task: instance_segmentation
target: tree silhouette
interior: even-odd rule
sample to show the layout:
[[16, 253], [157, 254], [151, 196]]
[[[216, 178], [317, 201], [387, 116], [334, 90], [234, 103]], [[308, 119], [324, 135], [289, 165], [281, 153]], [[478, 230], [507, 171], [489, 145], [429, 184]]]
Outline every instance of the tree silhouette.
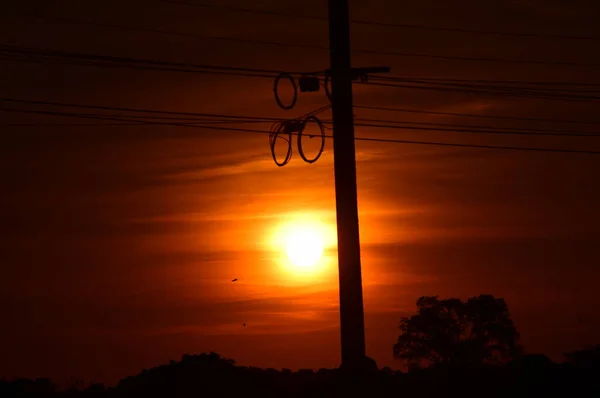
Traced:
[[600, 345], [594, 345], [586, 348], [564, 354], [565, 357], [568, 363], [573, 365], [577, 367], [588, 368], [600, 368]]
[[420, 297], [416, 302], [418, 313], [408, 318], [402, 318], [399, 326], [401, 333], [393, 348], [394, 358], [408, 362], [408, 366], [471, 365], [481, 365], [485, 363], [505, 363], [516, 357], [522, 351], [518, 343], [519, 336], [509, 314], [508, 308], [504, 300], [490, 295], [481, 295], [477, 297], [469, 298], [466, 302], [453, 298], [441, 300], [436, 296]]

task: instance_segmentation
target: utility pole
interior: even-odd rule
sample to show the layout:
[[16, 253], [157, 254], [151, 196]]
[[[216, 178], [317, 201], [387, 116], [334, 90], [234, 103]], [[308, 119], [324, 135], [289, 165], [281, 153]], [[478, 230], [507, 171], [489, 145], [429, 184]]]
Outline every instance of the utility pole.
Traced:
[[330, 56], [331, 89], [332, 93], [333, 141], [338, 252], [342, 367], [351, 370], [361, 370], [364, 366], [366, 357], [360, 247], [358, 216], [355, 147], [352, 84], [354, 72], [351, 66], [350, 43], [350, 25], [348, 0], [328, 0]]

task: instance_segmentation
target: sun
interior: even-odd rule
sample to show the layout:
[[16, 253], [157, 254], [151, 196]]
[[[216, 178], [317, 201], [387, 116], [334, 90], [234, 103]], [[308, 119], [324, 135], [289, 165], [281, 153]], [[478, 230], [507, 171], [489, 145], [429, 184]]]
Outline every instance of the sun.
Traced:
[[318, 217], [309, 213], [296, 214], [286, 214], [280, 223], [274, 227], [270, 242], [271, 249], [278, 253], [279, 264], [285, 272], [294, 279], [300, 278], [303, 280], [307, 277], [314, 281], [314, 277], [323, 276], [331, 261], [329, 251], [337, 243], [335, 231], [329, 223], [325, 223]]
[[314, 267], [322, 258], [324, 250], [324, 240], [323, 238], [316, 229], [308, 227], [299, 227], [291, 230], [285, 238], [285, 249], [287, 256], [294, 266], [306, 268]]

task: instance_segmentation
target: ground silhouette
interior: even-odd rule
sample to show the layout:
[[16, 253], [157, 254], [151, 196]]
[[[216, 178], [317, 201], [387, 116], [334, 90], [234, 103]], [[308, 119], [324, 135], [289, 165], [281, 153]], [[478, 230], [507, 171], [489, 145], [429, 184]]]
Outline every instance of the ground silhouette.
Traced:
[[296, 371], [237, 366], [234, 360], [222, 357], [214, 352], [195, 355], [185, 354], [180, 360], [142, 371], [136, 375], [124, 378], [115, 387], [107, 388], [102, 383], [59, 391], [50, 379], [35, 379], [0, 380], [0, 398], [25, 397], [145, 397], [237, 397], [244, 396], [277, 397], [336, 397], [361, 395], [371, 397], [397, 396], [402, 397], [429, 397], [450, 396], [473, 397], [526, 397], [553, 396], [600, 397], [600, 345], [565, 354], [565, 361], [556, 364], [544, 355], [523, 354], [517, 344], [518, 334], [509, 316], [506, 302], [488, 295], [482, 295], [463, 302], [456, 299], [441, 300], [436, 297], [422, 297], [417, 302], [418, 314], [400, 321], [402, 333], [393, 348], [395, 357], [411, 364], [408, 372], [395, 371], [390, 368], [377, 369], [376, 363], [369, 359], [370, 369], [359, 374], [342, 369], [307, 369]]

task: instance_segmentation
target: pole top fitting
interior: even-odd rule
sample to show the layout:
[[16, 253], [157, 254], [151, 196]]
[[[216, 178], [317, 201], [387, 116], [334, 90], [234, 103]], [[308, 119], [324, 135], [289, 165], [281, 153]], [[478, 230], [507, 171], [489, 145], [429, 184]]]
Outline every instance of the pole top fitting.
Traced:
[[363, 83], [368, 82], [368, 74], [379, 73], [389, 73], [391, 69], [390, 67], [365, 67], [363, 68], [352, 68], [352, 80], [359, 80]]
[[[368, 82], [368, 74], [381, 73], [389, 73], [392, 69], [389, 67], [365, 67], [361, 68], [351, 68], [351, 77], [354, 82], [358, 80], [363, 83]], [[331, 69], [327, 69], [325, 72], [326, 76], [331, 76]]]

